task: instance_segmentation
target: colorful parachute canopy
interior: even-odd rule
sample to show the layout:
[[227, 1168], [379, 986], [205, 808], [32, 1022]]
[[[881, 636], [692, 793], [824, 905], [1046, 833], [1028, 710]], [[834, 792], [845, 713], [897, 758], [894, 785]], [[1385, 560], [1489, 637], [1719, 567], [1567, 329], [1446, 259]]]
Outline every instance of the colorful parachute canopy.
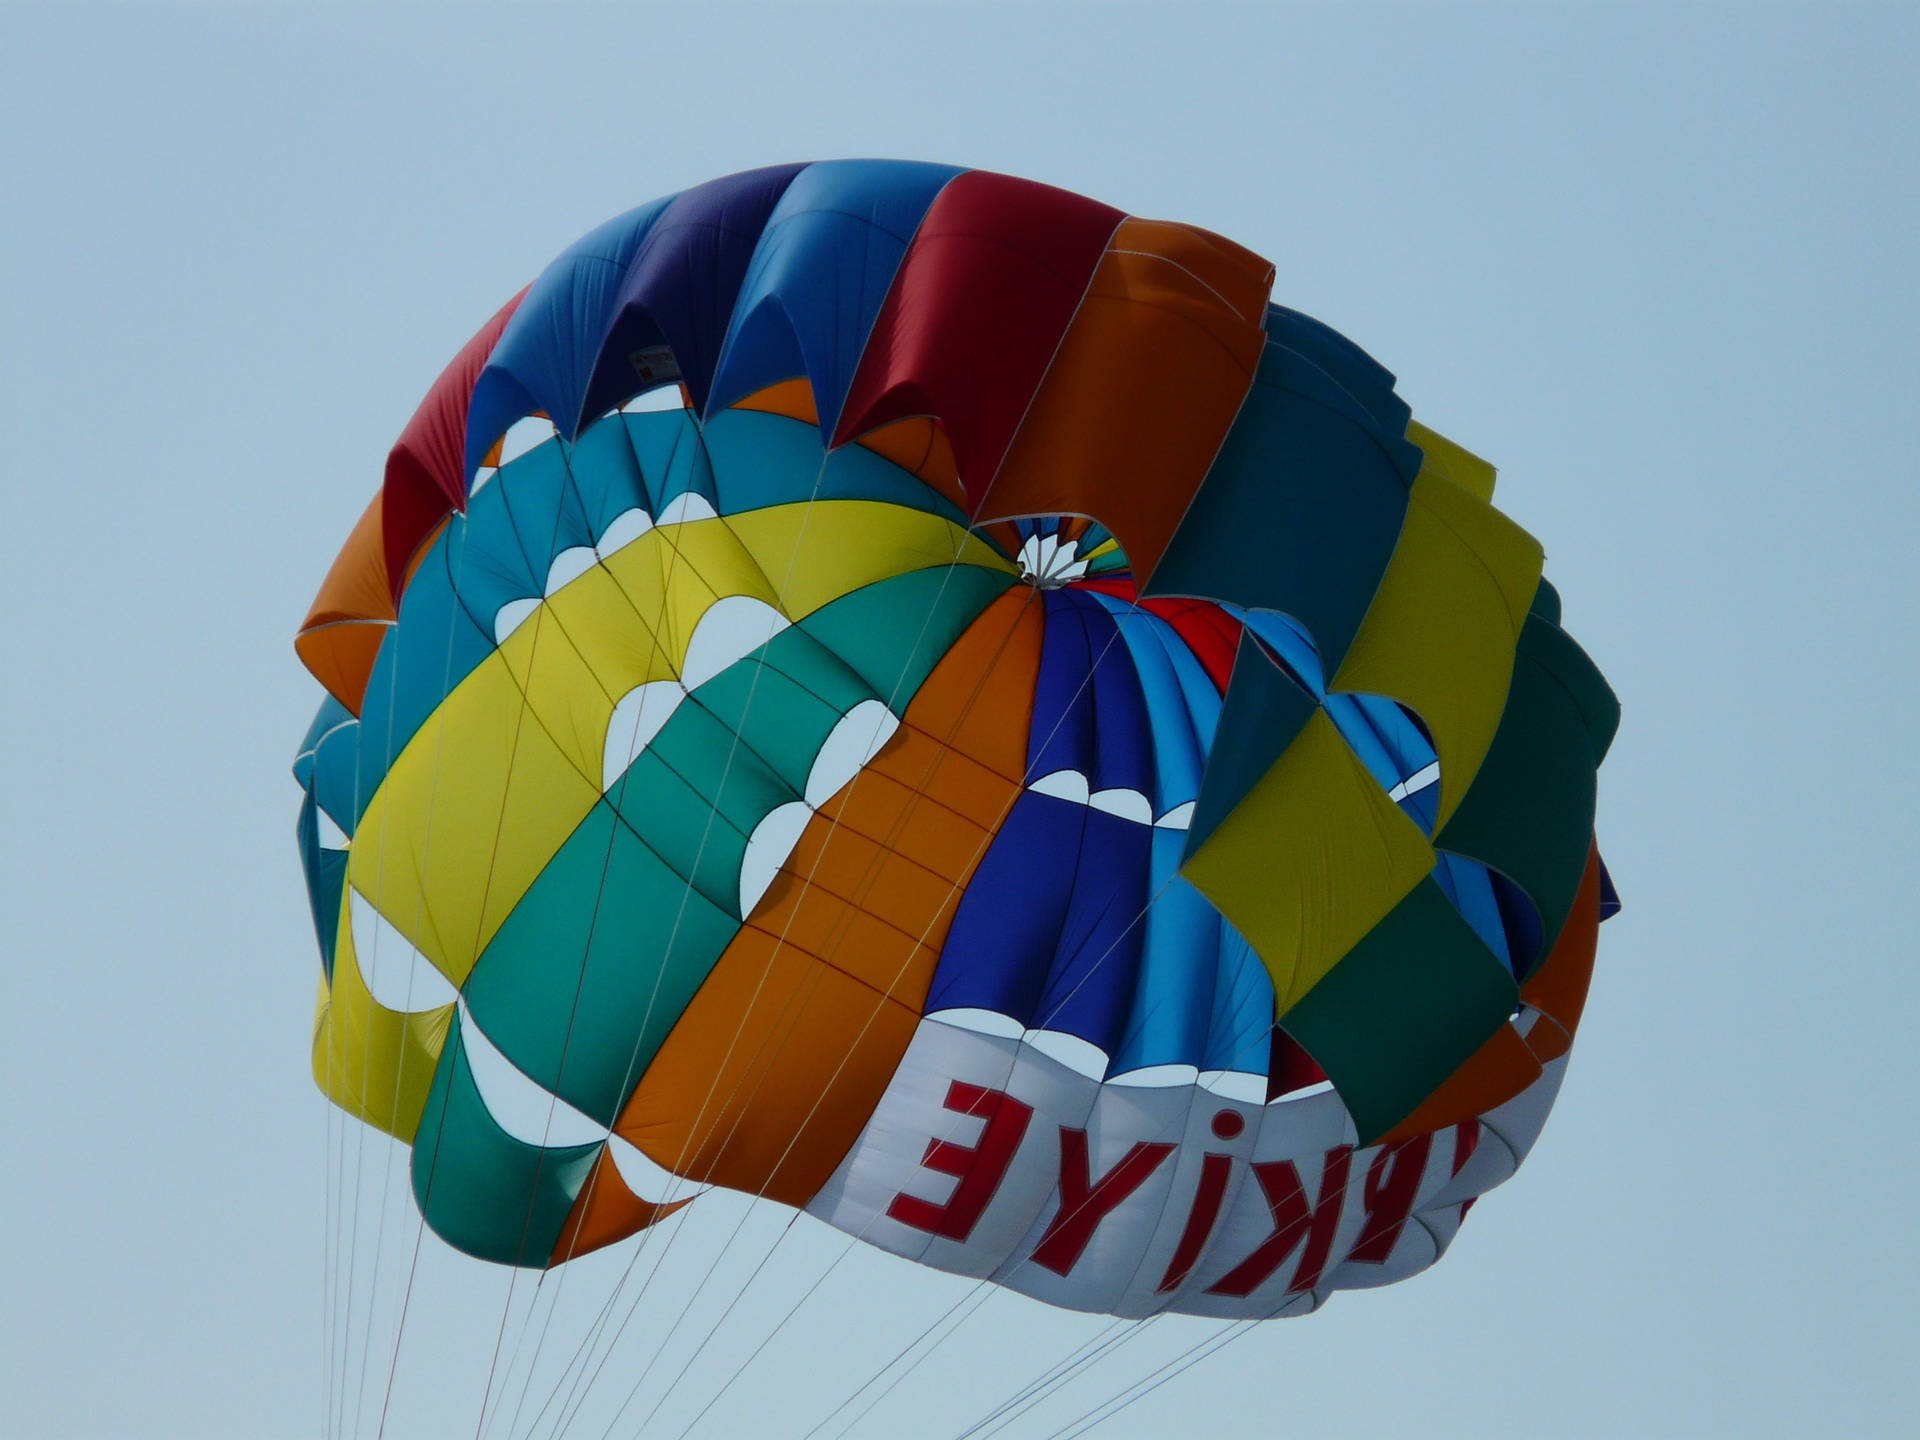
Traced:
[[1268, 301], [1271, 266], [1228, 240], [1006, 176], [921, 164], [843, 160], [738, 174], [635, 209], [580, 240], [482, 328], [429, 391], [299, 635], [299, 654], [330, 692], [300, 752], [301, 841], [323, 961], [313, 1067], [337, 1105], [412, 1144], [413, 1189], [433, 1230], [478, 1257], [542, 1267], [635, 1233], [714, 1184], [782, 1200], [887, 1250], [1083, 1310], [1263, 1316], [1313, 1308], [1330, 1289], [1396, 1280], [1436, 1260], [1474, 1198], [1512, 1173], [1545, 1120], [1580, 1012], [1609, 887], [1593, 843], [1595, 775], [1618, 718], [1607, 683], [1562, 627], [1537, 543], [1492, 506], [1492, 467], [1411, 420], [1390, 375], [1341, 335]]

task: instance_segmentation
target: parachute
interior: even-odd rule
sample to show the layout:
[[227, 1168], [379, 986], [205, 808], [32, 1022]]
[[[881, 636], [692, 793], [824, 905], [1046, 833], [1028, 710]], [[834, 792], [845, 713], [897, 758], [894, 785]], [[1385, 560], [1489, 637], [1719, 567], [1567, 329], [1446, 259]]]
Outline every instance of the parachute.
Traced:
[[1619, 719], [1607, 682], [1564, 628], [1538, 543], [1492, 505], [1493, 467], [1413, 420], [1389, 373], [1338, 332], [1269, 300], [1273, 266], [1225, 238], [999, 174], [918, 163], [831, 161], [736, 174], [639, 207], [585, 236], [486, 323], [428, 391], [298, 635], [297, 652], [328, 693], [298, 755], [299, 839], [322, 960], [313, 1072], [332, 1104], [411, 1145], [411, 1187], [427, 1226], [458, 1250], [515, 1267], [549, 1267], [638, 1233], [722, 1186], [798, 1208], [882, 1250], [1086, 1312], [1268, 1318], [1411, 1275], [1440, 1257], [1474, 1199], [1515, 1172], [1559, 1088], [1612, 890], [1594, 842], [1596, 775]]

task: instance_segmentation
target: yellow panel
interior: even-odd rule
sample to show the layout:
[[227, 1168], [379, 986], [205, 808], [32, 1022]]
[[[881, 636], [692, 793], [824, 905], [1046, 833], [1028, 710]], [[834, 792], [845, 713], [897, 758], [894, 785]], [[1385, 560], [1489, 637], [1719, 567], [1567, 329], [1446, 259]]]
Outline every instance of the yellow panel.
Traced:
[[1375, 598], [1329, 689], [1387, 695], [1415, 709], [1433, 737], [1440, 764], [1439, 826], [1446, 823], [1484, 760], [1504, 709], [1518, 637], [1540, 577], [1544, 555], [1538, 541], [1486, 502], [1424, 467], [1413, 488], [1401, 535]]
[[981, 540], [942, 517], [896, 505], [861, 500], [832, 500], [764, 508], [726, 517], [724, 521], [780, 589], [785, 613], [796, 620], [860, 586], [911, 570], [964, 563], [1016, 575], [1018, 568]]
[[404, 1141], [412, 1141], [452, 1020], [454, 1005], [410, 1014], [388, 1010], [372, 998], [357, 967], [346, 909], [343, 903], [331, 987], [322, 976], [318, 995], [312, 1053], [313, 1074], [323, 1093], [344, 1110]]
[[1423, 451], [1422, 473], [1431, 471], [1484, 501], [1491, 502], [1495, 491], [1496, 471], [1492, 464], [1418, 422], [1410, 420], [1405, 437]]
[[1188, 861], [1181, 871], [1251, 943], [1273, 977], [1278, 1014], [1283, 1014], [1432, 869], [1436, 856], [1418, 826], [1393, 803], [1340, 736], [1324, 710], [1316, 710], [1294, 742]]
[[794, 620], [867, 583], [910, 569], [959, 561], [1007, 571], [1005, 559], [940, 516], [870, 501], [804, 503], [655, 528], [549, 597], [427, 718], [392, 766], [357, 828], [348, 877], [456, 985], [462, 984], [500, 924], [599, 797], [605, 734], [618, 699], [645, 681], [678, 677], [694, 627], [718, 597], [745, 594], [774, 605]]

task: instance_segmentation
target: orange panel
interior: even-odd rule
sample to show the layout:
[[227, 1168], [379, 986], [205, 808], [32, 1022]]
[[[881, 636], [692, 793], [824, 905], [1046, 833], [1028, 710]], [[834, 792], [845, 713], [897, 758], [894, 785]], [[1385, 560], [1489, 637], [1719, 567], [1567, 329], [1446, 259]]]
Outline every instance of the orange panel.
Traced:
[[396, 615], [386, 569], [382, 528], [382, 496], [376, 495], [361, 515], [326, 576], [296, 639], [296, 650], [305, 665], [341, 703], [357, 715], [380, 639]]
[[1504, 1025], [1410, 1115], [1380, 1138], [1383, 1143], [1432, 1132], [1485, 1113], [1515, 1096], [1542, 1075], [1540, 1063], [1512, 1023]]
[[1567, 1051], [1581, 1019], [1591, 980], [1597, 945], [1600, 898], [1600, 860], [1596, 843], [1590, 850], [1586, 868], [1573, 907], [1552, 952], [1520, 990], [1523, 1001], [1548, 1015], [1557, 1025], [1538, 1024], [1528, 1038], [1542, 1063]]
[[803, 377], [777, 383], [747, 395], [728, 408], [776, 414], [814, 425], [818, 424], [817, 408], [809, 381]]
[[380, 620], [339, 621], [301, 632], [294, 641], [296, 653], [310, 673], [345, 707], [357, 716], [360, 712], [365, 690], [379, 649], [392, 622]]
[[[910, 705], [901, 733], [842, 794], [815, 816], [749, 924], [736, 935], [652, 1062], [615, 1126], [618, 1133], [675, 1172], [803, 1206], [827, 1179], [863, 1128], [912, 1037], [952, 915], [993, 830], [1023, 785], [1027, 718], [1037, 677], [1044, 615], [1029, 587], [1016, 587], [990, 605], [935, 668]], [[929, 798], [928, 791], [951, 787], [978, 818]]]
[[1265, 340], [1262, 324], [1272, 268], [1266, 261], [1205, 231], [1161, 222], [1128, 220], [1116, 233], [977, 515], [987, 519], [1063, 513], [1090, 515], [1114, 533], [1144, 583], [1208, 470], [1249, 389]]
[[603, 1149], [573, 1206], [549, 1259], [549, 1265], [557, 1265], [582, 1254], [613, 1244], [662, 1220], [692, 1201], [692, 1195], [663, 1206], [640, 1200], [627, 1188], [609, 1154]]

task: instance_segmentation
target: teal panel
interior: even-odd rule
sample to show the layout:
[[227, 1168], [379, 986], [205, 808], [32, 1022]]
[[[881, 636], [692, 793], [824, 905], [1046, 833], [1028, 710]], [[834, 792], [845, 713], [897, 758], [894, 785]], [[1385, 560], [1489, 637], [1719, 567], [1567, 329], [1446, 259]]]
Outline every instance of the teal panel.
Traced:
[[609, 1125], [684, 1009], [738, 929], [738, 919], [705, 899], [603, 803], [575, 831], [500, 927], [478, 962], [465, 990], [470, 1010], [487, 1037], [521, 1070], [589, 1116]]
[[1409, 1115], [1514, 1014], [1519, 990], [1507, 968], [1491, 953], [1429, 875], [1280, 1019], [1280, 1025], [1322, 1067], [1352, 1114], [1363, 1144], [1370, 1143]]
[[1270, 341], [1262, 357], [1253, 388], [1143, 594], [1196, 596], [1285, 613], [1307, 627], [1329, 676], [1338, 670], [1393, 554], [1420, 459], [1419, 450], [1385, 428], [1317, 365], [1297, 352]]
[[412, 1190], [428, 1225], [446, 1242], [470, 1255], [504, 1264], [544, 1268], [602, 1144], [544, 1149], [514, 1140], [495, 1123], [476, 1089], [457, 1024], [448, 1037], [416, 1134], [411, 1160]]
[[824, 452], [818, 426], [767, 412], [732, 410], [719, 413], [708, 422], [703, 436], [716, 474], [720, 513], [729, 514], [812, 499], [866, 499], [938, 514], [964, 527], [967, 521], [964, 513], [917, 477], [861, 445], [844, 446], [829, 456]]
[[921, 684], [961, 635], [988, 606], [1016, 582], [1012, 575], [972, 565], [958, 564], [906, 572], [851, 592], [809, 615], [798, 627], [822, 642], [864, 680], [875, 697], [885, 701], [896, 714], [903, 714]]
[[1569, 636], [1536, 613], [1529, 617], [1520, 636], [1508, 698], [1492, 747], [1461, 804], [1434, 842], [1438, 847], [1470, 857], [1505, 874], [1524, 890], [1540, 915], [1541, 935], [1538, 954], [1515, 956], [1515, 968], [1524, 975], [1550, 951], [1572, 907], [1586, 865], [1593, 830], [1597, 769], [1618, 723], [1619, 705], [1597, 668]]
[[1292, 744], [1318, 707], [1314, 697], [1296, 683], [1268, 654], [1260, 642], [1247, 632], [1243, 632], [1203, 775], [1182, 859], [1183, 866]]

